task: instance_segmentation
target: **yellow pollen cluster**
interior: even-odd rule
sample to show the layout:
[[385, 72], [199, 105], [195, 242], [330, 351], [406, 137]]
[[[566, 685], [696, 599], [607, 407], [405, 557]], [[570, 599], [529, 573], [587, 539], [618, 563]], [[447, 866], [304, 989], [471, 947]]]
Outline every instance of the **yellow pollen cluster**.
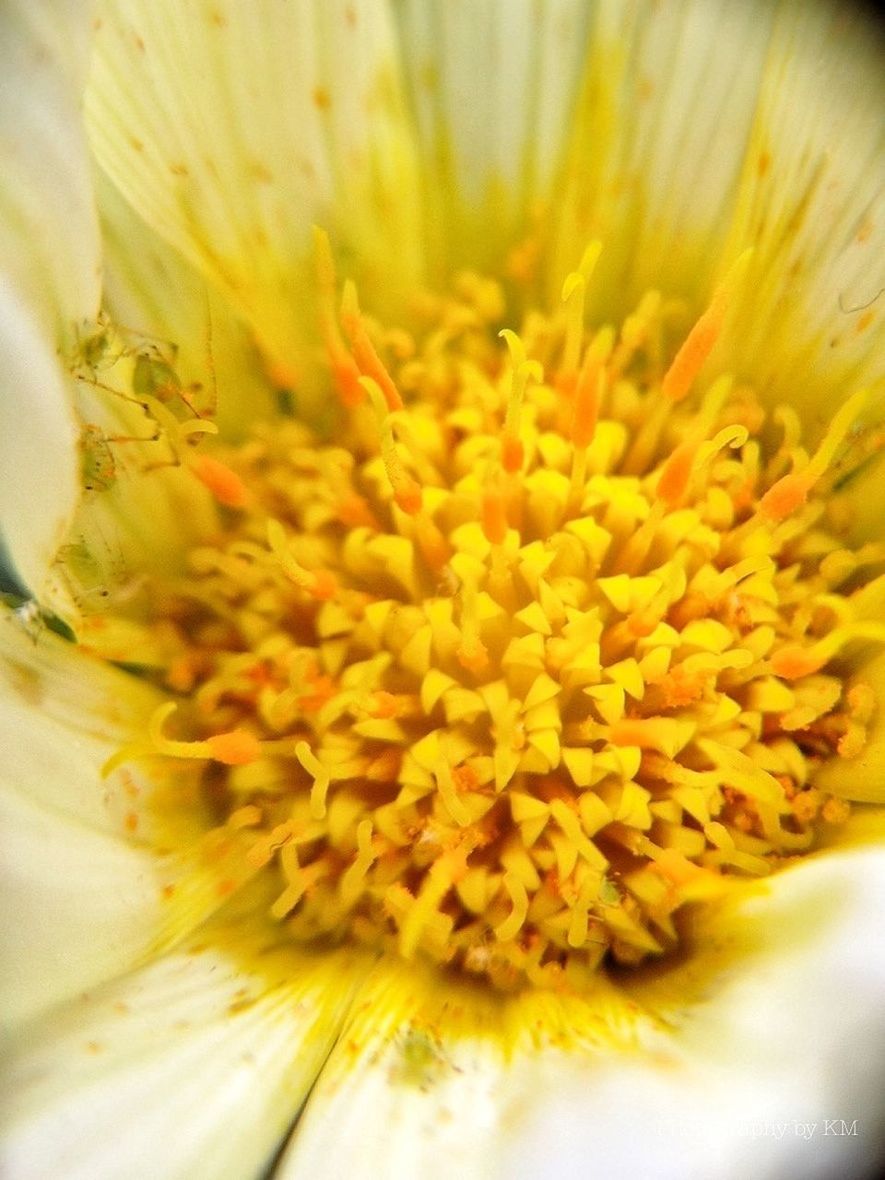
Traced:
[[716, 894], [728, 874], [759, 876], [814, 845], [822, 828], [846, 819], [848, 805], [814, 788], [815, 768], [825, 759], [858, 753], [875, 703], [870, 688], [844, 678], [852, 646], [885, 638], [867, 603], [868, 567], [884, 558], [880, 546], [847, 549], [827, 523], [827, 490], [862, 398], [846, 400], [816, 450], [803, 450], [796, 414], [787, 406], [766, 414], [750, 391], [725, 375], [698, 388], [740, 270], [732, 273], [674, 356], [668, 336], [677, 307], [651, 291], [620, 328], [584, 329], [584, 294], [597, 250], [591, 247], [552, 314], [529, 313], [519, 333], [503, 329], [504, 298], [496, 283], [467, 273], [450, 296], [417, 300], [414, 331], [384, 330], [365, 316], [350, 285], [338, 310], [328, 248], [320, 238], [322, 328], [342, 423], [331, 446], [290, 418], [257, 427], [245, 443], [199, 456], [201, 482], [216, 490], [222, 524], [214, 541], [191, 552], [186, 575], [151, 587], [155, 624], [175, 650], [163, 681], [174, 696], [153, 720], [149, 746], [157, 754], [205, 761], [204, 786], [222, 829], [241, 841], [247, 872], [274, 875], [273, 915], [301, 942], [352, 940], [453, 966], [505, 988], [553, 981], [564, 969], [592, 969], [608, 957], [631, 965], [675, 947], [681, 907]]

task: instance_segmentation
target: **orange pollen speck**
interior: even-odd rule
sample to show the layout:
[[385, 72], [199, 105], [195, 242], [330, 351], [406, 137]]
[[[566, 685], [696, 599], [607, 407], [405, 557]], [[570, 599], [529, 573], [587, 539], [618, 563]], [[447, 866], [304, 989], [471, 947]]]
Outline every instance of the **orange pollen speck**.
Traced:
[[328, 373], [331, 442], [284, 413], [257, 426], [240, 446], [204, 438], [187, 467], [228, 509], [176, 574], [148, 586], [150, 648], [146, 668], [169, 697], [150, 718], [147, 737], [109, 760], [107, 774], [134, 757], [170, 758], [199, 782], [194, 815], [215, 817], [205, 857], [220, 897], [259, 875], [266, 914], [294, 943], [325, 946], [347, 941], [479, 977], [497, 988], [578, 986], [603, 963], [634, 965], [678, 949], [683, 908], [719, 894], [735, 879], [764, 876], [818, 843], [850, 813], [846, 790], [814, 785], [830, 760], [863, 757], [878, 701], [853, 668], [885, 634], [872, 617], [877, 565], [870, 546], [851, 550], [824, 489], [847, 476], [863, 397], [844, 398], [817, 442], [799, 439], [795, 414], [757, 403], [743, 375], [706, 379], [746, 262], [739, 260], [683, 341], [671, 335], [671, 303], [659, 292], [646, 294], [621, 327], [587, 328], [584, 296], [592, 257], [564, 283], [561, 305], [529, 309], [518, 330], [500, 327], [510, 296], [499, 283], [465, 272], [449, 294], [416, 293], [408, 327], [385, 330], [362, 314], [353, 284], [345, 284], [340, 315], [329, 239], [316, 233], [319, 317]]

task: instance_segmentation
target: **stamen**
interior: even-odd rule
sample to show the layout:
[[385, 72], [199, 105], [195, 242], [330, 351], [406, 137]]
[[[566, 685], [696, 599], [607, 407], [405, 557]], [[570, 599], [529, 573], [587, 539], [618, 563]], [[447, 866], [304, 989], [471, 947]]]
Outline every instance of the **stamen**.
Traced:
[[163, 725], [177, 709], [177, 703], [169, 701], [158, 707], [150, 719], [148, 731], [152, 747], [156, 752], [170, 757], [216, 761], [231, 766], [245, 765], [258, 759], [262, 754], [261, 744], [254, 734], [242, 729], [216, 734], [203, 741], [184, 741], [168, 739], [163, 732]]
[[269, 519], [266, 526], [268, 542], [283, 571], [292, 582], [309, 595], [321, 601], [325, 601], [334, 597], [337, 591], [337, 582], [332, 574], [325, 570], [307, 570], [294, 559], [288, 549], [284, 530], [278, 521]]
[[248, 494], [246, 486], [240, 477], [227, 465], [209, 455], [201, 454], [195, 456], [191, 461], [191, 469], [197, 477], [208, 489], [218, 502], [227, 507], [238, 509], [244, 508], [248, 501]]
[[[402, 408], [403, 403], [398, 390], [368, 336], [360, 310], [355, 285], [351, 282], [345, 283], [342, 305], [342, 327], [350, 340], [357, 366], [364, 377], [373, 380], [381, 390], [388, 410], [394, 411]], [[365, 388], [364, 382], [359, 383]]]
[[[599, 247], [594, 243], [550, 314], [531, 308], [519, 330], [496, 332], [505, 303], [501, 288], [464, 275], [453, 296], [417, 298], [410, 332], [369, 328], [349, 283], [342, 300], [342, 342], [330, 245], [316, 234], [321, 330], [342, 400], [370, 404], [342, 417], [333, 447], [291, 419], [278, 419], [235, 447], [216, 438], [196, 454], [180, 422], [168, 443], [178, 462], [230, 511], [217, 513], [217, 535], [191, 551], [183, 571], [146, 589], [158, 617], [148, 624], [111, 620], [127, 640], [134, 634], [159, 685], [180, 695], [156, 710], [145, 737], [107, 762], [107, 775], [132, 758], [189, 758], [237, 867], [219, 881], [220, 896], [261, 872], [281, 931], [298, 944], [356, 942], [481, 976], [494, 987], [557, 986], [610, 960], [630, 966], [678, 947], [683, 907], [722, 894], [736, 876], [763, 876], [820, 843], [851, 811], [844, 799], [821, 786], [829, 760], [862, 756], [878, 701], [853, 673], [875, 644], [883, 643], [881, 545], [849, 545], [824, 491], [836, 482], [865, 395], [842, 404], [808, 459], [795, 412], [763, 409], [738, 376], [719, 376], [688, 402], [735, 295], [747, 255], [737, 261], [666, 372], [668, 306], [656, 291], [644, 296], [621, 330], [585, 328], [585, 291]], [[83, 441], [96, 497], [118, 474], [104, 434]], [[379, 359], [374, 340], [383, 340], [390, 368]], [[164, 732], [179, 703], [174, 740]]]
[[832, 463], [839, 449], [868, 400], [868, 391], [862, 390], [850, 397], [834, 416], [816, 452], [803, 471], [790, 473], [779, 480], [765, 493], [760, 502], [760, 513], [775, 524], [785, 519], [804, 504], [810, 491]]
[[313, 779], [313, 784], [310, 791], [310, 807], [312, 818], [319, 820], [324, 819], [326, 814], [326, 797], [331, 781], [329, 770], [317, 759], [306, 742], [302, 741], [297, 743], [294, 750], [295, 756], [305, 770]]
[[715, 290], [709, 306], [696, 323], [678, 352], [663, 379], [661, 389], [663, 397], [671, 403], [679, 402], [688, 395], [695, 380], [719, 337], [729, 308], [733, 302], [736, 289], [753, 253], [751, 249], [744, 252], [735, 262], [720, 286]]
[[331, 247], [327, 233], [314, 225], [313, 230], [315, 262], [317, 275], [318, 300], [320, 327], [336, 386], [344, 406], [350, 408], [360, 404], [364, 397], [364, 392], [359, 384], [360, 371], [352, 356], [347, 352], [340, 334], [335, 306], [336, 279], [334, 262]]
[[518, 472], [522, 466], [524, 459], [523, 447], [519, 437], [521, 408], [527, 385], [530, 380], [541, 381], [543, 377], [543, 370], [538, 362], [527, 359], [523, 342], [516, 333], [509, 329], [504, 329], [498, 334], [505, 340], [510, 353], [512, 373], [502, 436], [502, 465], [505, 471], [511, 474]]
[[573, 375], [577, 369], [584, 329], [585, 302], [587, 286], [594, 270], [602, 249], [602, 242], [598, 239], [592, 241], [584, 251], [578, 270], [569, 274], [564, 282], [561, 297], [566, 309], [566, 329], [561, 368], [563, 375]]
[[370, 396], [379, 421], [381, 455], [396, 504], [408, 515], [415, 515], [421, 511], [423, 503], [421, 487], [414, 478], [405, 471], [397, 450], [389, 411], [389, 403], [386, 407], [383, 400], [383, 392], [376, 381], [369, 377], [362, 377], [360, 383]]

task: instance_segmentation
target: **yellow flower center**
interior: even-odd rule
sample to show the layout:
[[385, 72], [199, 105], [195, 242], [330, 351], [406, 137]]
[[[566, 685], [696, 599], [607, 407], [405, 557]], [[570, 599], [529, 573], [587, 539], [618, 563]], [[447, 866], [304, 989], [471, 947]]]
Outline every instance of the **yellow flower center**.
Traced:
[[450, 297], [421, 297], [412, 331], [381, 329], [362, 314], [350, 285], [336, 315], [330, 258], [319, 238], [323, 328], [333, 388], [343, 407], [335, 446], [289, 418], [256, 427], [246, 442], [197, 454], [191, 470], [216, 495], [224, 523], [215, 539], [191, 552], [186, 575], [150, 586], [156, 627], [176, 652], [163, 678], [175, 696], [152, 720], [151, 750], [204, 762], [203, 787], [247, 874], [273, 877], [272, 916], [301, 942], [352, 940], [449, 965], [507, 988], [594, 968], [608, 957], [631, 965], [676, 947], [683, 906], [716, 895], [729, 875], [763, 876], [847, 817], [848, 805], [814, 788], [821, 760], [858, 753], [874, 704], [871, 689], [845, 677], [851, 646], [884, 638], [865, 612], [865, 565], [883, 557], [878, 547], [847, 548], [827, 518], [840, 452], [863, 399], [846, 400], [814, 452], [803, 450], [797, 417], [788, 406], [765, 412], [751, 390], [727, 376], [702, 384], [698, 375], [717, 338], [740, 263], [667, 365], [675, 305], [650, 292], [620, 328], [585, 331], [583, 298], [595, 250], [567, 280], [561, 309], [527, 314], [520, 334], [501, 328], [505, 300], [496, 282], [465, 274]]

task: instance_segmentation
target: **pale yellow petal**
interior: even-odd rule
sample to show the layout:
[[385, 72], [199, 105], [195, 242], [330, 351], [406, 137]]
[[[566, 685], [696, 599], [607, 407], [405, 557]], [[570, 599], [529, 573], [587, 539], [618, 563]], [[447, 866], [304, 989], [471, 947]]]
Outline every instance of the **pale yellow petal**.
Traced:
[[99, 299], [100, 259], [97, 223], [92, 197], [89, 162], [79, 112], [89, 47], [89, 5], [70, 0], [49, 7], [13, 0], [0, 12], [0, 157], [4, 161], [0, 188], [0, 530], [19, 578], [35, 593], [44, 593], [47, 569], [73, 511], [76, 495], [77, 437], [70, 410], [70, 390], [56, 353], [59, 341], [69, 336], [81, 317], [94, 315]]
[[179, 941], [230, 898], [249, 876], [233, 845], [203, 835], [211, 823], [198, 802], [193, 774], [179, 766], [134, 762], [105, 777], [101, 768], [121, 747], [144, 739], [146, 719], [162, 698], [138, 681], [81, 653], [49, 631], [39, 613], [24, 609], [0, 614], [0, 742], [5, 753], [0, 779], [2, 821], [2, 949], [0, 971], [3, 1017], [13, 1025]]
[[305, 384], [312, 358], [305, 348], [314, 328], [309, 291], [312, 284], [311, 222], [328, 228], [339, 252], [380, 304], [401, 300], [420, 270], [415, 203], [417, 188], [410, 131], [399, 88], [393, 35], [386, 7], [364, 0], [351, 3], [243, 4], [221, 0], [211, 6], [111, 1], [99, 5], [94, 64], [87, 104], [92, 143], [100, 164], [149, 225], [213, 282], [250, 326], [276, 372], [286, 384]]
[[262, 1175], [315, 1079], [345, 1017], [360, 964], [339, 953], [313, 958], [270, 947], [236, 929], [213, 928], [211, 948], [194, 942], [129, 975], [74, 999], [9, 1044], [2, 1071], [3, 1097], [0, 1118], [0, 1157], [5, 1175], [52, 1180], [118, 1180], [122, 1177], [245, 1179]]
[[298, 1180], [302, 1177], [386, 1180], [406, 1175], [443, 1180], [453, 1175], [479, 1180], [494, 1174], [493, 1166], [500, 1144], [501, 1091], [507, 1068], [503, 1041], [493, 1033], [501, 1024], [496, 1000], [399, 961], [382, 962], [354, 1000], [353, 1013], [325, 1066], [278, 1168], [279, 1180]]
[[749, 247], [753, 250], [715, 360], [752, 379], [766, 397], [784, 399], [815, 414], [814, 429], [821, 429], [828, 415], [820, 403], [881, 379], [881, 305], [877, 262], [883, 251], [882, 41], [859, 7], [824, 3], [722, 3], [715, 0], [686, 0], [683, 4], [642, 6], [602, 3], [595, 11], [590, 53], [561, 195], [552, 214], [546, 272], [552, 297], [590, 238], [599, 237], [604, 247], [593, 283], [592, 298], [599, 314], [622, 314], [651, 286], [688, 298], [687, 325], [733, 261]]
[[591, 6], [580, 0], [493, 0], [481, 4], [459, 3], [431, 4], [410, 0], [395, 9], [399, 21], [403, 64], [418, 128], [427, 214], [427, 246], [436, 276], [441, 280], [456, 267], [500, 269], [509, 249], [525, 234], [537, 209], [551, 196], [550, 188], [567, 139], [570, 113], [584, 60]]
[[[38, 317], [13, 286], [0, 276], [0, 515], [0, 534], [21, 583], [45, 602], [54, 599], [49, 586], [52, 563], [74, 515], [79, 492], [78, 432], [71, 408], [72, 391], [56, 355], [55, 344]], [[63, 608], [67, 600], [64, 594], [52, 604]]]

